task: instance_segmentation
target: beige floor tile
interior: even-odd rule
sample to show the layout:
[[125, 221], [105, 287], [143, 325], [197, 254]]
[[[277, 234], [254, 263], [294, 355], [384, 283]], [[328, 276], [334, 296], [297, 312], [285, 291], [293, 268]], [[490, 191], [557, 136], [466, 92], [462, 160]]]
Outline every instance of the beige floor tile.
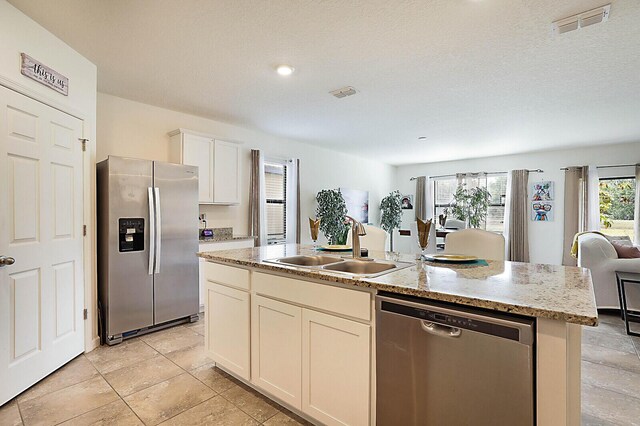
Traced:
[[587, 344], [586, 343], [582, 345], [582, 359], [591, 362], [605, 365], [616, 368], [620, 368], [634, 372], [640, 373], [640, 359], [637, 354], [630, 353], [599, 346]]
[[625, 395], [595, 386], [583, 385], [582, 390], [582, 414], [591, 418], [601, 419], [615, 424], [630, 425], [640, 425], [640, 399], [633, 398]]
[[95, 377], [99, 376], [99, 373], [84, 355], [80, 355], [55, 372], [39, 382], [18, 396], [18, 402], [23, 403], [30, 399], [50, 393]]
[[190, 372], [193, 376], [218, 393], [221, 393], [228, 390], [236, 385], [233, 379], [228, 374], [216, 367], [212, 364], [208, 364], [191, 371]]
[[207, 355], [205, 351], [204, 342], [197, 344], [197, 345], [171, 352], [167, 353], [165, 356], [178, 365], [186, 370], [192, 370], [212, 362], [212, 361]]
[[153, 357], [157, 352], [141, 340], [135, 339], [112, 346], [103, 345], [85, 355], [92, 363], [100, 373], [104, 374], [139, 362]]
[[216, 396], [172, 418], [163, 424], [163, 426], [181, 426], [185, 425], [196, 426], [212, 425], [225, 426], [248, 426], [259, 425], [259, 423], [221, 396]]
[[204, 337], [186, 327], [181, 326], [177, 326], [170, 329], [161, 331], [147, 335], [141, 337], [146, 343], [161, 353], [164, 354], [196, 345], [204, 341]]
[[5, 426], [19, 426], [23, 424], [18, 407], [17, 402], [13, 400], [6, 403], [0, 407], [0, 425]]
[[245, 385], [237, 385], [221, 394], [222, 396], [230, 401], [243, 411], [255, 419], [262, 423], [275, 415], [279, 412], [281, 407], [277, 404], [271, 401], [262, 395]]
[[117, 395], [102, 377], [95, 378], [70, 386], [52, 393], [40, 396], [19, 404], [24, 423], [28, 426], [33, 425], [46, 425], [57, 424], [105, 405], [118, 399]]
[[288, 411], [282, 411], [280, 412], [263, 423], [266, 426], [272, 426], [283, 425], [294, 426], [301, 425], [308, 426], [313, 425], [304, 419], [287, 410]]
[[184, 326], [195, 332], [199, 334], [204, 336], [205, 330], [205, 326], [204, 321], [200, 321]]
[[632, 339], [626, 336], [615, 334], [605, 333], [591, 330], [591, 327], [583, 327], [582, 342], [586, 344], [595, 345], [626, 352], [635, 353], [635, 348]]
[[600, 323], [606, 323], [622, 327], [624, 327], [624, 322], [620, 316], [621, 315], [613, 314], [598, 314], [598, 319]]
[[589, 330], [604, 333], [621, 335], [626, 336], [626, 332], [624, 326], [617, 324], [613, 324], [606, 322], [599, 322], [599, 325], [596, 327], [589, 327]]
[[608, 421], [595, 417], [588, 415], [583, 414], [581, 420], [581, 426], [618, 426], [618, 424]]
[[146, 425], [154, 425], [173, 417], [197, 405], [214, 396], [214, 392], [189, 374], [185, 373], [135, 393], [124, 398], [127, 403]]
[[60, 424], [66, 426], [81, 426], [100, 425], [127, 426], [144, 425], [128, 406], [120, 398], [118, 400]]
[[630, 371], [599, 364], [595, 364], [587, 361], [582, 361], [582, 383], [587, 385], [596, 386], [628, 395], [632, 397], [640, 398], [640, 373], [635, 373]]
[[120, 396], [126, 396], [183, 373], [184, 371], [159, 353], [152, 357], [143, 361], [104, 374], [104, 377]]

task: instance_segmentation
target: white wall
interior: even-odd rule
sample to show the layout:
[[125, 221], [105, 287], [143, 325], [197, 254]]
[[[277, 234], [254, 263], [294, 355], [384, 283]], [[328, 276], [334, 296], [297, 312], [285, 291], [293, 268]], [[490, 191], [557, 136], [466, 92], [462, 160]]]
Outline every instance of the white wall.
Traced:
[[[515, 169], [542, 169], [545, 173], [530, 173], [529, 182], [547, 180], [555, 182], [555, 220], [551, 222], [529, 222], [530, 255], [532, 263], [560, 264], [562, 259], [563, 242], [564, 174], [561, 168], [567, 166], [632, 164], [640, 162], [640, 143], [618, 144], [578, 149], [552, 151], [445, 162], [399, 166], [396, 171], [395, 186], [404, 194], [415, 194], [415, 182], [410, 182], [410, 178], [416, 176], [432, 176], [453, 174], [457, 172], [497, 172]], [[396, 237], [398, 251], [405, 251], [409, 249], [410, 237]], [[403, 211], [403, 229], [408, 229], [410, 221], [414, 220], [415, 210]]]
[[307, 217], [315, 217], [315, 194], [322, 189], [343, 187], [369, 191], [370, 203], [370, 222], [379, 223], [379, 201], [391, 191], [395, 171], [393, 166], [302, 143], [273, 136], [238, 126], [131, 101], [105, 94], [98, 93], [97, 157], [99, 161], [110, 155], [126, 156], [164, 161], [170, 161], [168, 132], [181, 128], [207, 133], [220, 138], [242, 141], [241, 182], [241, 204], [237, 206], [201, 206], [201, 212], [206, 213], [209, 227], [231, 226], [237, 235], [246, 235], [248, 231], [248, 211], [250, 158], [250, 149], [261, 149], [265, 156], [284, 159], [300, 158], [302, 242], [310, 242]]
[[[82, 119], [84, 137], [89, 139], [85, 176], [85, 191], [86, 209], [84, 223], [88, 225], [87, 248], [85, 262], [85, 276], [86, 284], [85, 301], [89, 316], [86, 331], [85, 347], [90, 351], [97, 342], [97, 322], [95, 312], [97, 292], [96, 286], [95, 243], [95, 163], [97, 72], [96, 66], [41, 26], [4, 0], [0, 0], [0, 84]], [[67, 77], [69, 81], [69, 90], [68, 97], [60, 94], [20, 74], [20, 53], [25, 53]]]

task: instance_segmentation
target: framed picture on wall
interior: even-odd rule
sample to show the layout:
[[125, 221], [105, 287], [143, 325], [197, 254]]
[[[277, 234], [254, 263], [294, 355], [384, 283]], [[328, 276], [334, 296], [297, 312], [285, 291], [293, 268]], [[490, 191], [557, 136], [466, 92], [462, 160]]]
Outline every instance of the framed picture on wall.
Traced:
[[358, 221], [365, 224], [369, 222], [369, 195], [368, 191], [357, 190], [345, 188], [340, 188], [340, 191], [345, 201], [347, 209], [347, 214], [349, 215]]
[[530, 190], [531, 197], [531, 201], [542, 201], [544, 202], [549, 201], [553, 201], [555, 197], [554, 188], [554, 181], [543, 181], [541, 182], [536, 182], [531, 184], [531, 192]]
[[407, 210], [412, 210], [413, 208], [413, 195], [403, 195], [401, 199], [401, 208]]
[[551, 201], [533, 201], [531, 204], [531, 220], [534, 221], [548, 222], [554, 220], [554, 203]]

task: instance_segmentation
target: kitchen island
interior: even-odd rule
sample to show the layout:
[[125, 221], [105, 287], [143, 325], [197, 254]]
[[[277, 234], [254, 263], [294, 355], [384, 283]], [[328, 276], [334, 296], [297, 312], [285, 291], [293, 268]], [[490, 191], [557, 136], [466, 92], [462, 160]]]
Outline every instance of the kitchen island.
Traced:
[[[309, 419], [327, 424], [375, 424], [376, 412], [375, 304], [374, 297], [378, 293], [406, 295], [436, 301], [535, 318], [535, 406], [537, 425], [578, 425], [580, 421], [580, 352], [581, 326], [597, 326], [597, 310], [589, 271], [581, 268], [494, 261], [479, 265], [448, 265], [425, 262], [393, 269], [380, 275], [360, 276], [326, 270], [319, 267], [288, 266], [273, 260], [300, 255], [317, 255], [310, 246], [278, 245], [257, 248], [198, 253], [204, 259], [206, 330], [205, 337], [207, 350], [217, 365], [270, 397]], [[387, 261], [415, 262], [412, 255], [395, 256], [373, 252], [370, 257]]]

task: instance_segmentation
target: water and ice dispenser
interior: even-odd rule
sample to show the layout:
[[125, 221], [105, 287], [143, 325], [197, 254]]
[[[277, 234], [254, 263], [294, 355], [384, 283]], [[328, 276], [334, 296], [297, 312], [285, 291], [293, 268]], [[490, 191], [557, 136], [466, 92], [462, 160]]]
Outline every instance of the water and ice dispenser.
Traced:
[[144, 230], [144, 218], [119, 218], [119, 252], [127, 252], [144, 251], [144, 246], [145, 233]]

